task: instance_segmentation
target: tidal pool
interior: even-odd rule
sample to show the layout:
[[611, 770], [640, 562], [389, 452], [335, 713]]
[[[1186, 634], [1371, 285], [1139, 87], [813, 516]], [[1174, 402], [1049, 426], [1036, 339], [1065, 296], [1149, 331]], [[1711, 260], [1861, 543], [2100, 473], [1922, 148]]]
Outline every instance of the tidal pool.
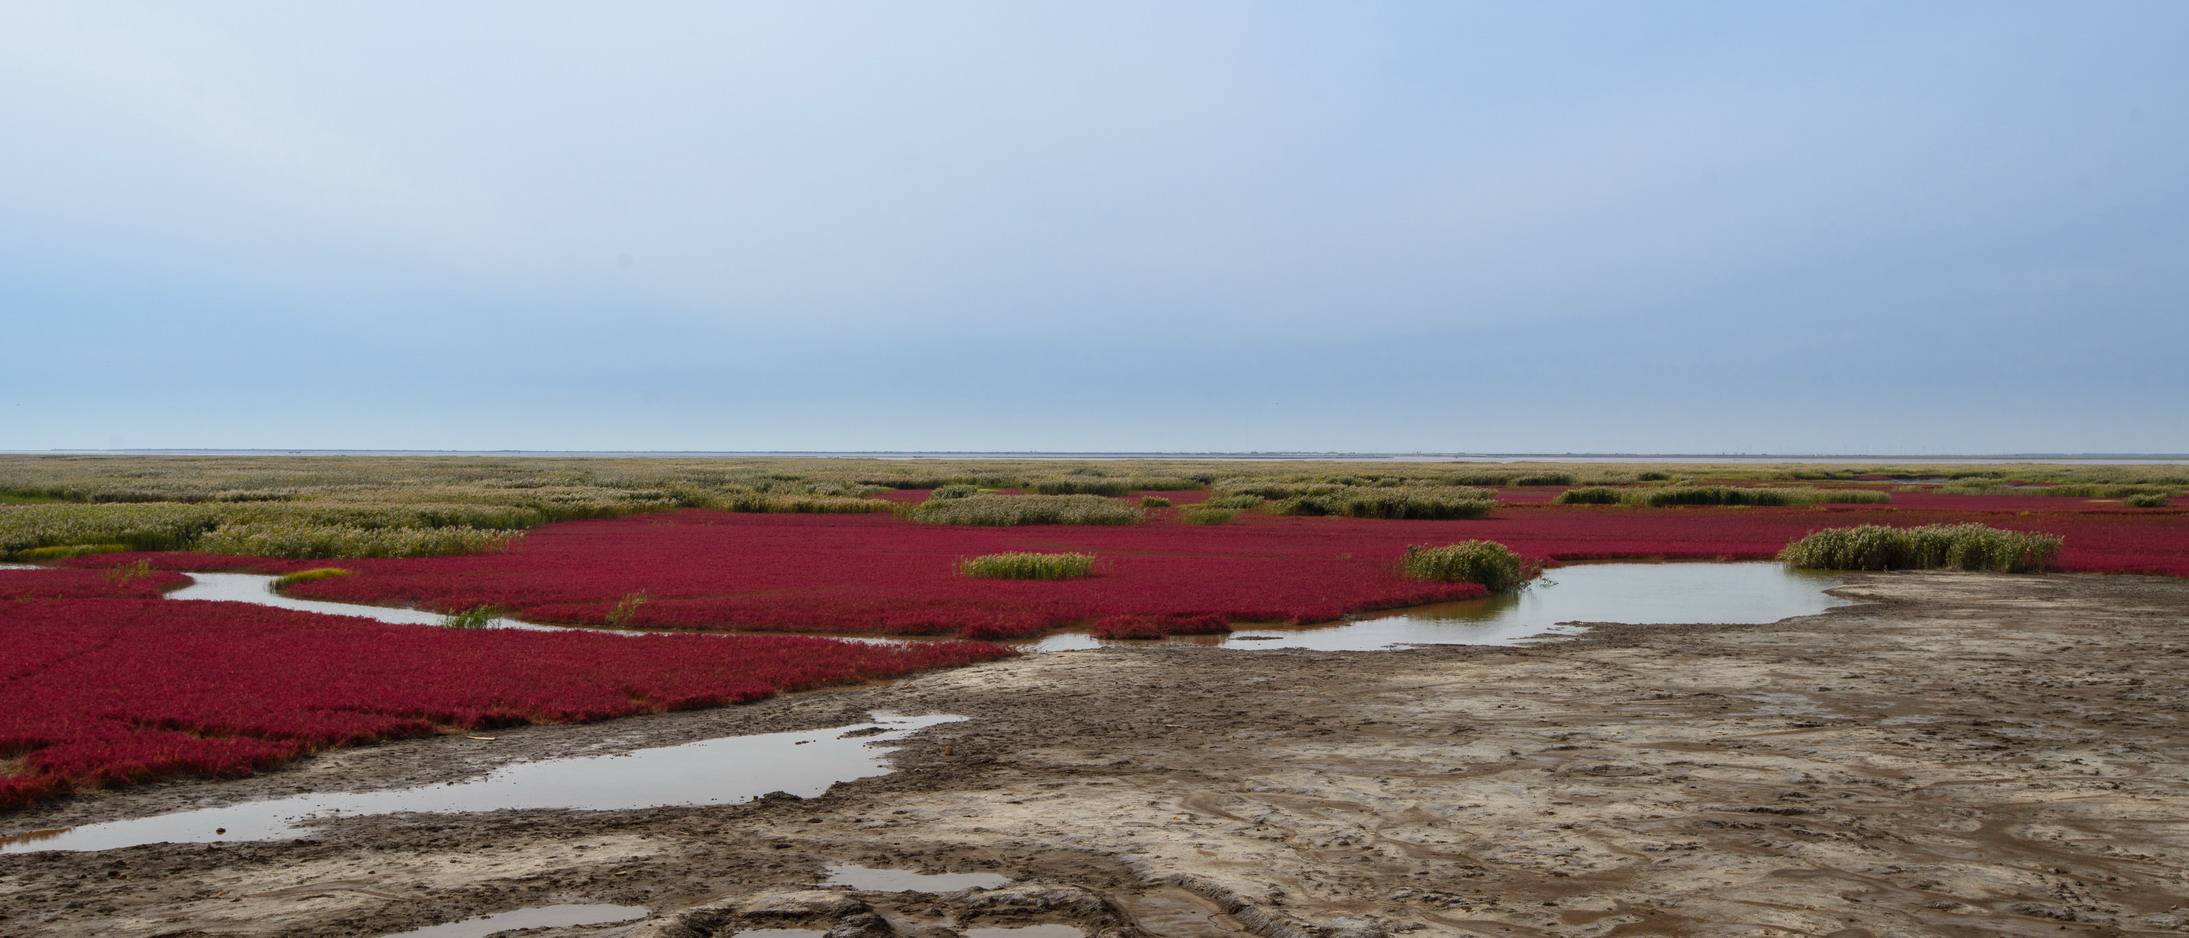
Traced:
[[[1795, 570], [1774, 562], [1679, 563], [1589, 563], [1555, 568], [1526, 589], [1510, 596], [1371, 614], [1335, 623], [1298, 626], [1239, 627], [1227, 635], [1178, 638], [1170, 641], [1245, 650], [1296, 649], [1341, 651], [1380, 650], [1427, 644], [1511, 645], [1578, 632], [1571, 622], [1612, 622], [1634, 624], [1758, 624], [1818, 613], [1852, 602], [1825, 593], [1844, 581], [1829, 574]], [[1081, 632], [1048, 636], [1030, 646], [1037, 651], [1062, 651], [1146, 642], [1107, 642]]]
[[374, 791], [317, 793], [59, 829], [0, 835], [0, 853], [99, 850], [162, 842], [209, 842], [285, 839], [304, 835], [303, 824], [328, 818], [408, 812], [456, 813], [517, 809], [625, 810], [653, 807], [742, 803], [776, 791], [812, 798], [840, 782], [886, 774], [890, 747], [874, 745], [903, 740], [923, 728], [966, 719], [952, 715], [911, 716], [876, 711], [872, 722], [810, 731], [727, 737], [613, 755], [553, 759], [509, 765], [470, 781]]
[[605, 904], [560, 904], [512, 910], [388, 935], [383, 938], [480, 938], [509, 931], [546, 928], [558, 928], [608, 924], [629, 921], [645, 916], [649, 911], [646, 907]]
[[[333, 615], [359, 616], [389, 623], [440, 626], [446, 617], [441, 614], [417, 609], [301, 599], [283, 595], [271, 589], [276, 577], [256, 574], [191, 572], [187, 574], [193, 582], [188, 586], [167, 593], [165, 598], [189, 601], [233, 601], [292, 610]], [[555, 627], [536, 625], [506, 618], [494, 618], [483, 627], [554, 631]]]

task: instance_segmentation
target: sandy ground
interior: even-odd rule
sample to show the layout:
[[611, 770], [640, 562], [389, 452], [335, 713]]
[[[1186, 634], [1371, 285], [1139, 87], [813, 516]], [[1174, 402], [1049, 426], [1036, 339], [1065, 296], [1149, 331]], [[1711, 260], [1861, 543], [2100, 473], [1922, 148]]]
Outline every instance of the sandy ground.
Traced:
[[[166, 785], [87, 797], [4, 818], [6, 830], [63, 825], [313, 790], [458, 779], [509, 761], [858, 722], [869, 709], [967, 714], [971, 721], [928, 729], [898, 752], [899, 771], [806, 800], [778, 797], [733, 807], [358, 818], [324, 823], [311, 840], [0, 856], [0, 935], [379, 934], [526, 906], [589, 901], [647, 906], [655, 915], [635, 924], [528, 934], [730, 935], [745, 928], [808, 928], [835, 936], [950, 935], [980, 927], [1068, 924], [1104, 936], [2181, 934], [2189, 931], [2189, 581], [2129, 577], [1905, 574], [1860, 577], [1842, 592], [1869, 603], [1759, 627], [1599, 627], [1583, 640], [1525, 649], [1432, 648], [1382, 653], [1235, 652], [1165, 646], [1049, 655], [716, 711], [396, 744], [333, 754], [256, 780]], [[1011, 887], [938, 896], [813, 889], [829, 862], [1012, 876]]]

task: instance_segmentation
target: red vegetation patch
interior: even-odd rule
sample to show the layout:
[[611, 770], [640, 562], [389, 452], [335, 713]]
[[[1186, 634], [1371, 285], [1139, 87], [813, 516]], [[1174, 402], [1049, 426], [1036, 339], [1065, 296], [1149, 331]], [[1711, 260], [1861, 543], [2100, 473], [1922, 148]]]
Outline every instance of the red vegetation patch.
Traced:
[[[1113, 616], [1305, 622], [1333, 619], [1352, 611], [1474, 598], [1484, 594], [1477, 585], [1415, 581], [1402, 577], [1398, 562], [1408, 544], [1465, 529], [1449, 525], [1385, 522], [1325, 523], [1334, 519], [1258, 518], [1222, 527], [1163, 521], [1131, 526], [1041, 526], [981, 528], [921, 524], [883, 515], [738, 515], [692, 510], [649, 516], [539, 527], [505, 553], [424, 560], [345, 561], [358, 575], [297, 585], [291, 593], [316, 598], [417, 605], [447, 611], [489, 604], [539, 622], [602, 622], [619, 597], [642, 590], [648, 597], [630, 623], [648, 627], [780, 630], [1021, 637]], [[1008, 551], [1088, 552], [1102, 559], [1102, 576], [1060, 581], [987, 580], [957, 576], [954, 565], [963, 558]]]
[[49, 568], [45, 569], [0, 571], [0, 600], [115, 598], [157, 598], [167, 591], [187, 586], [191, 580], [178, 573], [159, 571], [137, 574], [121, 569]]
[[[669, 628], [783, 630], [1016, 637], [1118, 617], [1312, 622], [1365, 610], [1479, 597], [1478, 586], [1408, 581], [1398, 571], [1406, 546], [1481, 538], [1502, 542], [1534, 560], [1639, 559], [1769, 559], [1787, 543], [1819, 528], [1866, 523], [1905, 525], [1966, 521], [2061, 534], [2068, 540], [2060, 562], [2068, 570], [2189, 575], [2189, 516], [2176, 512], [1945, 512], [1870, 506], [1839, 508], [1644, 508], [1573, 506], [1508, 506], [1487, 520], [1427, 521], [1273, 517], [1249, 512], [1232, 525], [1185, 525], [1158, 513], [1146, 524], [1110, 527], [967, 528], [918, 524], [884, 515], [737, 515], [695, 510], [539, 527], [505, 553], [431, 559], [345, 561], [359, 575], [298, 585], [292, 592], [317, 598], [418, 605], [448, 611], [490, 604], [539, 622], [602, 622], [619, 597], [643, 590], [648, 597], [632, 624]], [[1103, 559], [1103, 576], [1065, 581], [970, 580], [952, 572], [962, 557], [1013, 551], [1088, 551]]]
[[[1008, 656], [1008, 649], [979, 642], [925, 642], [894, 646], [789, 636], [622, 636], [587, 633], [446, 630], [288, 611], [238, 603], [111, 599], [0, 602], [0, 758], [15, 758], [21, 770], [0, 775], [0, 807], [67, 790], [179, 775], [235, 776], [280, 763], [315, 749], [466, 728], [533, 722], [591, 721], [630, 714], [743, 703], [787, 691], [888, 677]], [[3, 571], [1, 581], [39, 573]]]

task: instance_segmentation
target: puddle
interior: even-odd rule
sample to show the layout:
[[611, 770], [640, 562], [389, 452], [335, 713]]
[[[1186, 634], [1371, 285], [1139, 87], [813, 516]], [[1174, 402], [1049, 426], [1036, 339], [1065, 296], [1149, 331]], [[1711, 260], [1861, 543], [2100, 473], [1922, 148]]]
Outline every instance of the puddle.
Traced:
[[1085, 938], [1085, 932], [1077, 927], [1054, 924], [1043, 924], [1030, 926], [1006, 928], [990, 927], [966, 929], [962, 931], [963, 938]]
[[821, 884], [828, 886], [846, 886], [863, 892], [901, 892], [942, 893], [974, 888], [990, 889], [1008, 885], [1009, 877], [991, 873], [926, 874], [908, 870], [873, 868], [850, 864], [831, 864], [829, 877]]
[[0, 837], [0, 854], [54, 850], [99, 850], [162, 842], [212, 842], [295, 838], [304, 834], [303, 823], [331, 817], [416, 812], [449, 813], [520, 809], [624, 810], [665, 806], [735, 804], [780, 790], [803, 798], [819, 795], [837, 783], [885, 774], [891, 748], [872, 744], [899, 741], [924, 728], [966, 719], [950, 715], [909, 716], [876, 712], [871, 723], [808, 731], [718, 738], [615, 755], [564, 758], [509, 765], [470, 781], [380, 791], [320, 793]]
[[646, 907], [606, 904], [562, 904], [513, 910], [388, 935], [383, 938], [479, 938], [513, 930], [610, 924], [638, 919], [650, 913]]
[[[1774, 562], [1738, 563], [1594, 563], [1555, 568], [1533, 586], [1513, 596], [1426, 607], [1317, 626], [1242, 628], [1228, 635], [1172, 639], [1233, 649], [1379, 650], [1421, 644], [1510, 645], [1579, 631], [1560, 622], [1759, 624], [1820, 612], [1852, 603], [1823, 592], [1844, 582], [1830, 574], [1793, 570]], [[1036, 651], [1066, 651], [1112, 644], [1085, 634], [1052, 635], [1031, 646]]]

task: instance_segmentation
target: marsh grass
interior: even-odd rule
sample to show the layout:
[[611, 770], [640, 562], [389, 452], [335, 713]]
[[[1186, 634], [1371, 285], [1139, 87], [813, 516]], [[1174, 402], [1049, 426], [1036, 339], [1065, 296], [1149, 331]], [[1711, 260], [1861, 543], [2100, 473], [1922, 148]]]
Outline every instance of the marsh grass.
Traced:
[[1146, 508], [1167, 508], [1172, 506], [1172, 502], [1169, 498], [1156, 496], [1143, 496], [1140, 500], [1141, 507]]
[[1326, 493], [1297, 494], [1277, 501], [1269, 508], [1273, 514], [1396, 519], [1464, 519], [1485, 517], [1495, 506], [1495, 500], [1485, 490], [1460, 486], [1420, 487], [1341, 487]]
[[357, 557], [422, 557], [481, 553], [501, 549], [521, 535], [522, 531], [450, 527], [370, 528], [356, 525], [271, 522], [222, 525], [198, 538], [192, 549], [211, 553], [295, 559]]
[[283, 575], [273, 581], [272, 588], [277, 592], [290, 586], [298, 584], [333, 578], [352, 576], [354, 571], [339, 567], [320, 567], [298, 571]]
[[131, 549], [127, 544], [115, 543], [111, 544], [76, 544], [31, 548], [18, 551], [13, 555], [14, 559], [31, 562], [41, 562], [97, 554], [123, 552]]
[[983, 494], [962, 498], [924, 502], [909, 509], [906, 516], [921, 523], [982, 526], [1010, 526], [1039, 524], [1116, 525], [1139, 523], [1144, 517], [1142, 510], [1105, 497], [1094, 495], [1003, 495]]
[[1202, 504], [1209, 508], [1238, 510], [1253, 509], [1262, 505], [1266, 501], [1262, 496], [1253, 494], [1234, 494], [1218, 496], [1211, 498]]
[[958, 571], [964, 575], [978, 578], [1034, 580], [1058, 580], [1091, 576], [1094, 572], [1095, 555], [1083, 553], [1004, 552], [975, 557], [958, 562]]
[[1999, 572], [2031, 572], [2045, 569], [2055, 561], [2063, 540], [2057, 535], [2005, 530], [1972, 523], [1906, 527], [1871, 525], [1818, 530], [1786, 546], [1778, 559], [1795, 567], [1842, 570], [1944, 569]]
[[970, 497], [980, 493], [979, 487], [970, 484], [956, 483], [937, 487], [932, 490], [929, 496], [930, 500], [943, 500]]
[[1189, 524], [1216, 525], [1229, 523], [1236, 519], [1239, 512], [1235, 509], [1215, 507], [1207, 505], [1187, 505], [1180, 510], [1179, 519]]
[[1534, 573], [1520, 556], [1502, 544], [1484, 540], [1471, 540], [1443, 546], [1416, 545], [1408, 548], [1403, 561], [1404, 574], [1410, 578], [1448, 582], [1470, 582], [1479, 584], [1494, 592], [1507, 592], [1518, 588], [1533, 577]]
[[2166, 494], [2148, 493], [2127, 495], [2121, 498], [2123, 504], [2130, 507], [2149, 508], [2165, 507], [2169, 505], [2169, 498]]

